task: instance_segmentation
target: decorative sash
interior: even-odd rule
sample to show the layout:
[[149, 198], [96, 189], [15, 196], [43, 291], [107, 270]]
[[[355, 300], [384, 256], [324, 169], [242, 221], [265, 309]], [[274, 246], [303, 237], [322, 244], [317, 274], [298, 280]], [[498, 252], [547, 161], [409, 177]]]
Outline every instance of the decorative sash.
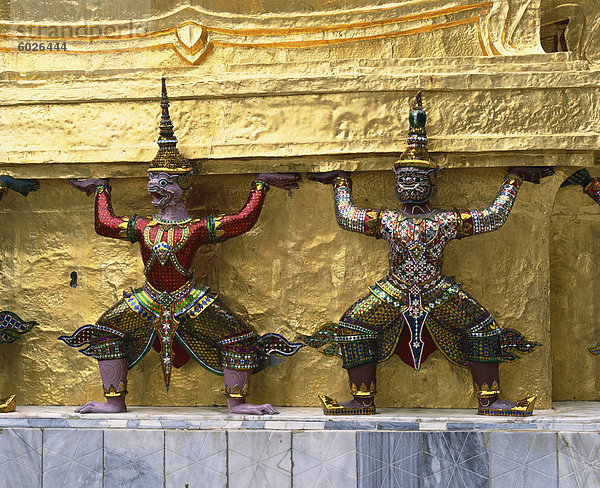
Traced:
[[124, 292], [125, 301], [129, 307], [143, 318], [153, 324], [161, 345], [161, 361], [167, 392], [169, 388], [172, 365], [173, 352], [172, 347], [178, 325], [182, 318], [194, 318], [204, 311], [217, 298], [217, 293], [211, 293], [208, 286], [200, 286], [192, 280], [173, 292], [161, 291], [157, 290], [147, 282], [140, 288], [132, 288], [130, 292]]

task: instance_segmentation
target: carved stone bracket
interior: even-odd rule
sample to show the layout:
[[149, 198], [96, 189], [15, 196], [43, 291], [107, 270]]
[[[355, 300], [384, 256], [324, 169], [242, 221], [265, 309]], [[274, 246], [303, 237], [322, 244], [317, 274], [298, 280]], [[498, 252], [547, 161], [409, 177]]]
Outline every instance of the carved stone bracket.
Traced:
[[208, 31], [205, 27], [195, 22], [191, 21], [177, 26], [175, 30], [175, 34], [178, 44], [173, 44], [177, 53], [183, 60], [189, 64], [196, 65], [202, 62], [209, 52], [212, 45], [210, 44]]
[[[34, 59], [30, 67], [20, 62], [18, 71], [76, 69], [77, 65], [116, 69], [114, 53], [127, 54], [129, 64], [148, 68], [177, 64], [168, 58], [175, 53], [180, 65], [198, 65], [204, 63], [214, 48], [274, 50], [313, 49], [357, 43], [384, 42], [401, 37], [421, 35], [438, 31], [470, 29], [462, 38], [479, 45], [480, 55], [499, 55], [540, 52], [539, 39], [539, 8], [534, 0], [503, 0], [483, 1], [461, 0], [450, 2], [428, 0], [420, 2], [405, 2], [361, 8], [326, 11], [313, 14], [295, 13], [248, 16], [217, 13], [192, 5], [183, 6], [166, 13], [130, 21], [50, 22], [0, 21], [0, 54], [22, 54]], [[65, 48], [49, 56], [47, 47], [42, 53], [39, 46], [58, 41]], [[139, 55], [153, 51], [152, 61], [142, 60]], [[393, 56], [402, 57], [402, 49], [396, 49]], [[426, 44], [428, 36], [418, 39]]]
[[565, 47], [554, 50], [565, 50], [572, 51], [578, 58], [593, 62], [600, 62], [600, 0], [580, 0], [573, 2], [566, 2], [562, 0], [543, 0], [542, 5], [542, 37], [546, 36], [551, 37], [564, 35]]

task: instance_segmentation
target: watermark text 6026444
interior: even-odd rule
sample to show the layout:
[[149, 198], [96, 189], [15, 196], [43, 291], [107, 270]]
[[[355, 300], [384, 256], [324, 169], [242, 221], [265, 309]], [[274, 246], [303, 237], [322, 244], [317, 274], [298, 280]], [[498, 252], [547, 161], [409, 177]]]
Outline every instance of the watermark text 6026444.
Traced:
[[19, 42], [16, 48], [20, 51], [33, 52], [49, 52], [47, 53], [62, 51], [66, 51], [67, 47], [66, 42], [53, 42], [50, 41], [46, 42]]

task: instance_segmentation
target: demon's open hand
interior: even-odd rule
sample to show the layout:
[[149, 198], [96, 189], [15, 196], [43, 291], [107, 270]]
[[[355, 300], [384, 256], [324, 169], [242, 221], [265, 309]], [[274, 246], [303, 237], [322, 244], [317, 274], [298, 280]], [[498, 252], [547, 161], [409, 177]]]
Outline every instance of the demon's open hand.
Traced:
[[580, 185], [585, 188], [591, 180], [591, 177], [586, 169], [581, 169], [574, 173], [566, 179], [561, 185], [561, 187], [565, 187], [571, 185]]
[[554, 170], [552, 168], [543, 166], [532, 166], [528, 167], [513, 167], [509, 169], [509, 173], [518, 176], [524, 180], [532, 183], [539, 184], [541, 178], [550, 176], [554, 174]]
[[321, 172], [311, 172], [307, 173], [307, 179], [319, 182], [323, 184], [330, 184], [334, 182], [336, 178], [341, 177], [347, 178], [350, 177], [350, 173], [345, 171], [339, 170], [333, 170], [335, 171]]
[[100, 185], [108, 185], [108, 179], [94, 179], [80, 180], [70, 179], [69, 182], [73, 187], [81, 191], [85, 191], [88, 196], [93, 193], [96, 187]]
[[27, 196], [29, 192], [37, 191], [39, 188], [39, 184], [36, 180], [24, 179], [16, 179], [10, 176], [4, 175], [0, 177], [0, 183], [5, 185], [10, 189], [23, 195], [23, 196]]
[[301, 180], [301, 176], [296, 173], [259, 173], [256, 178], [267, 183], [268, 185], [288, 190], [296, 189], [300, 188], [298, 184]]

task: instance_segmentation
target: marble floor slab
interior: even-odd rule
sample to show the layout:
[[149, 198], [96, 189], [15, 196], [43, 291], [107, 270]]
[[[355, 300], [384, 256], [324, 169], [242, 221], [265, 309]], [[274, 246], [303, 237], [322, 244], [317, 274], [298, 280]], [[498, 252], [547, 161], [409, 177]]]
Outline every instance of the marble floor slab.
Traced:
[[356, 433], [351, 431], [332, 431], [330, 432], [295, 432], [292, 437], [293, 447], [292, 453], [293, 459], [293, 488], [328, 488], [339, 487], [352, 488], [357, 486], [356, 469]]
[[228, 433], [228, 469], [230, 486], [238, 488], [291, 488], [291, 432], [263, 431], [233, 431]]
[[429, 432], [423, 434], [423, 468], [424, 488], [450, 487], [455, 488], [489, 488], [489, 457], [488, 442], [489, 434], [482, 432]]
[[358, 488], [365, 488], [377, 487], [382, 488], [420, 488], [423, 483], [422, 448], [421, 432], [357, 432], [357, 440]]
[[555, 487], [557, 483], [557, 457], [556, 434], [548, 432], [521, 432], [499, 433], [492, 432], [490, 436], [490, 455], [491, 488], [504, 488], [508, 486], [516, 488], [540, 488]]
[[80, 429], [45, 429], [43, 435], [43, 482], [44, 486], [56, 488], [67, 488], [81, 486], [92, 488], [103, 488], [103, 434], [102, 430]]
[[0, 488], [12, 488], [35, 487], [41, 486], [42, 462], [42, 433], [40, 429], [32, 428], [28, 429], [5, 429], [0, 432]]
[[205, 486], [213, 488], [227, 488], [227, 442], [226, 433], [221, 431], [187, 431], [177, 430], [165, 432], [165, 464], [166, 486], [173, 487], [184, 487], [187, 482], [190, 487], [199, 486]]
[[133, 486], [147, 488], [164, 488], [164, 431], [159, 431], [124, 429], [104, 430], [105, 447], [104, 452], [104, 486], [112, 488], [128, 488]]
[[590, 433], [558, 433], [558, 468], [559, 484], [560, 488], [591, 488], [600, 487], [600, 432]]

